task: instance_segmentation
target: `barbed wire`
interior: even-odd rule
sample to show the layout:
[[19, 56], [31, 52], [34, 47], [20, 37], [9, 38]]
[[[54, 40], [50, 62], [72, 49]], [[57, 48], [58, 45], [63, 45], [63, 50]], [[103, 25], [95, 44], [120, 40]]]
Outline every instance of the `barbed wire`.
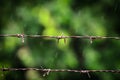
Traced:
[[58, 39], [58, 42], [61, 38], [62, 40], [63, 38], [65, 43], [67, 38], [72, 38], [85, 39], [89, 39], [91, 44], [93, 40], [96, 39], [111, 39], [120, 40], [120, 37], [114, 37], [100, 36], [64, 36], [63, 34], [59, 36], [55, 36], [41, 35], [33, 35], [19, 34], [0, 34], [0, 37], [14, 37], [21, 38], [23, 43], [24, 43], [24, 38], [28, 37], [29, 38], [53, 38]]
[[0, 68], [0, 71], [22, 71], [33, 70], [47, 72], [75, 72], [78, 73], [76, 72], [81, 73], [96, 72], [107, 72], [116, 73], [120, 73], [120, 70], [78, 70], [64, 69], [47, 69], [33, 68]]
[[[66, 39], [69, 38], [85, 39], [89, 39], [91, 44], [93, 41], [93, 40], [98, 39], [111, 39], [120, 40], [120, 37], [114, 37], [100, 36], [63, 36], [65, 35], [55, 36], [41, 35], [34, 35], [20, 34], [0, 34], [0, 37], [12, 37], [21, 38], [23, 43], [24, 43], [24, 39], [27, 38], [54, 38], [58, 40], [59, 42], [60, 39], [64, 39], [65, 44], [66, 43]], [[49, 75], [50, 72], [66, 72], [81, 73], [87, 73], [90, 78], [89, 72], [90, 73], [99, 72], [114, 73], [120, 73], [120, 70], [78, 70], [64, 69], [47, 69], [33, 68], [0, 68], [0, 71], [4, 71], [2, 72], [7, 71], [21, 71], [34, 70], [44, 72], [46, 73], [42, 75], [44, 76]]]
[[0, 68], [0, 71], [25, 71], [32, 70], [44, 72], [46, 73], [42, 75], [44, 76], [49, 75], [50, 72], [67, 72], [80, 73], [87, 73], [89, 77], [90, 77], [89, 73], [100, 72], [113, 73], [120, 73], [120, 70], [79, 70], [65, 69], [47, 69], [33, 68]]

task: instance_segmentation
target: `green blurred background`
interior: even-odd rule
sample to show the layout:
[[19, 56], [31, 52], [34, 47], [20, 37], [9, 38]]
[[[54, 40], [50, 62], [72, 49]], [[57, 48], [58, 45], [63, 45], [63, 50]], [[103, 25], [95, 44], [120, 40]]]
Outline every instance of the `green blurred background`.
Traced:
[[[77, 35], [81, 35], [85, 36], [87, 35], [92, 36], [90, 35], [97, 36], [119, 36], [120, 22], [120, 0], [0, 0], [0, 34], [22, 34], [20, 33], [29, 34], [50, 35], [57, 36], [63, 34], [66, 36]], [[20, 68], [27, 67], [25, 68], [34, 67], [39, 68], [62, 69], [115, 69], [115, 70], [120, 68], [120, 57], [119, 59], [120, 53], [120, 40], [112, 40], [108, 39], [100, 40], [94, 40], [92, 44], [90, 44], [89, 40], [81, 39], [67, 39], [67, 43], [65, 45], [63, 40], [60, 40], [59, 45], [55, 39], [28, 38], [25, 38], [25, 43], [22, 43], [20, 38], [16, 38], [0, 37], [0, 68], [6, 67], [11, 68]], [[12, 71], [0, 72], [0, 80], [57, 80], [120, 80], [120, 74], [106, 73], [90, 73], [91, 78], [89, 78], [87, 74], [62, 72], [64, 73], [51, 72], [48, 76], [43, 77], [43, 73], [36, 71], [29, 70], [31, 71]]]

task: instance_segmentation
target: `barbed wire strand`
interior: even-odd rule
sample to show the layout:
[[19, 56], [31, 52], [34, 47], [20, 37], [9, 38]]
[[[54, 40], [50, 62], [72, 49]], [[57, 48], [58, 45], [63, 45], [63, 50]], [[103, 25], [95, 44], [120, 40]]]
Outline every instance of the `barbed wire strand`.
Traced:
[[77, 38], [90, 39], [118, 39], [116, 40], [120, 39], [120, 37], [114, 37], [100, 36], [65, 36], [63, 35], [59, 36], [55, 36], [41, 35], [33, 35], [19, 34], [0, 34], [0, 37], [13, 37], [24, 38], [22, 37], [26, 38], [24, 37], [37, 38], [55, 38], [59, 39], [70, 38]]
[[66, 36], [62, 35], [58, 36], [54, 36], [42, 35], [33, 35], [19, 34], [0, 34], [0, 37], [14, 37], [21, 38], [23, 43], [24, 43], [24, 38], [28, 37], [29, 38], [53, 38], [58, 39], [58, 43], [60, 39], [64, 39], [64, 43], [66, 43], [66, 38], [72, 38], [85, 39], [89, 39], [91, 44], [92, 44], [93, 40], [96, 39], [113, 39], [120, 40], [120, 37], [114, 37], [100, 36]]
[[96, 72], [107, 72], [116, 73], [120, 73], [120, 70], [78, 70], [64, 69], [47, 69], [33, 68], [0, 68], [0, 71], [22, 71], [33, 70], [47, 72], [72, 72], [79, 73], [83, 73]]
[[90, 79], [90, 74], [89, 73], [101, 72], [112, 73], [120, 73], [120, 70], [78, 70], [64, 69], [47, 69], [33, 68], [0, 68], [0, 71], [4, 71], [2, 72], [7, 71], [24, 71], [33, 70], [38, 71], [45, 72], [43, 75], [43, 77], [49, 75], [50, 72], [66, 72], [79, 73], [87, 73], [87, 74]]

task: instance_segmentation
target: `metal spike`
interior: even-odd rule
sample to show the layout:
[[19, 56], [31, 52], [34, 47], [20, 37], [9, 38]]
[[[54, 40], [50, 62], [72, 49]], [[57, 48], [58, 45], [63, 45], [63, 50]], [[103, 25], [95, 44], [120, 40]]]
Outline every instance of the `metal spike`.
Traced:
[[90, 38], [90, 42], [92, 45], [93, 41], [92, 37], [90, 37]]
[[89, 73], [88, 71], [87, 73], [88, 77], [91, 78], [90, 74]]
[[66, 45], [67, 40], [66, 42], [66, 38], [64, 38], [64, 42]]

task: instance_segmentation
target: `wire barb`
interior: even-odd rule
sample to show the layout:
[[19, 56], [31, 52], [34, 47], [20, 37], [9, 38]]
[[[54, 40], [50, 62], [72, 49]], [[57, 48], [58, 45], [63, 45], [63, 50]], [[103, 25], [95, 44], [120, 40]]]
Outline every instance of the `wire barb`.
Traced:
[[61, 36], [56, 36], [57, 42], [58, 44], [60, 40], [60, 39], [64, 39], [64, 43], [66, 44], [66, 39], [67, 37], [63, 35], [63, 34], [62, 32]]
[[90, 42], [92, 45], [93, 41], [92, 36], [90, 36]]
[[24, 43], [24, 34], [18, 34], [16, 35], [17, 37], [22, 39], [22, 43]]
[[43, 69], [46, 71], [43, 75], [44, 78], [46, 75], [50, 75], [49, 74], [51, 70], [52, 69]]
[[88, 77], [91, 78], [90, 74], [91, 73], [87, 72]]

